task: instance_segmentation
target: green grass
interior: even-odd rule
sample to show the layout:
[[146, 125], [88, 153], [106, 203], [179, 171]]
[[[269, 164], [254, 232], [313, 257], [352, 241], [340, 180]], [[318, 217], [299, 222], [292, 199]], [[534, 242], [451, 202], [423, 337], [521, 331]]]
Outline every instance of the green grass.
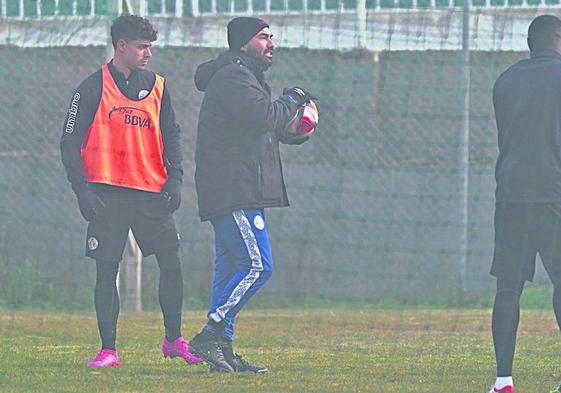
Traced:
[[[92, 371], [83, 366], [99, 347], [93, 313], [81, 314], [16, 312], [8, 311], [0, 313], [0, 391], [5, 392], [379, 392], [476, 392], [483, 392], [494, 378], [494, 359], [489, 329], [490, 310], [369, 310], [326, 309], [321, 310], [247, 310], [239, 317], [236, 347], [246, 358], [269, 367], [271, 372], [261, 375], [208, 373], [204, 366], [189, 366], [177, 359], [171, 361], [162, 357], [159, 348], [161, 337], [161, 317], [156, 313], [128, 314], [120, 318], [118, 344], [123, 364], [120, 369]], [[540, 393], [555, 385], [561, 375], [559, 358], [561, 353], [560, 337], [551, 311], [523, 310], [515, 368], [515, 378], [518, 393]], [[204, 321], [204, 312], [187, 312], [184, 318], [184, 336], [191, 337]]]

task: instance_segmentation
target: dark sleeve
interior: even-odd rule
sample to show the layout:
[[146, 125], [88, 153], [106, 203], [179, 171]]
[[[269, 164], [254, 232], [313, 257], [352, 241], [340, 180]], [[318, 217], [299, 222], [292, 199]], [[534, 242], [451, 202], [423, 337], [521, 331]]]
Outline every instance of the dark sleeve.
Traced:
[[164, 161], [167, 171], [169, 177], [181, 180], [183, 175], [182, 162], [182, 155], [180, 135], [180, 127], [175, 121], [175, 114], [171, 102], [171, 98], [167, 87], [164, 87], [160, 116], [160, 122], [164, 147]]
[[83, 167], [80, 151], [83, 140], [94, 118], [101, 96], [101, 73], [93, 75], [85, 81], [77, 88], [72, 97], [69, 106], [63, 126], [60, 144], [62, 162], [65, 168], [68, 178], [74, 190], [86, 184], [87, 180]]
[[497, 86], [497, 85], [498, 80], [493, 86], [493, 109], [495, 113], [495, 123], [497, 126], [497, 130], [498, 130], [501, 124], [500, 125], [500, 120], [499, 118], [501, 114], [500, 112], [501, 112], [499, 105], [500, 105], [498, 97]]
[[502, 153], [504, 153], [504, 148], [506, 144], [506, 136], [503, 127], [503, 117], [504, 115], [503, 110], [505, 104], [501, 105], [501, 100], [499, 96], [499, 83], [498, 79], [493, 87], [493, 105], [495, 117], [495, 121], [497, 130], [497, 145], [499, 152], [499, 156], [497, 160], [497, 169], [501, 163], [499, 161], [503, 159]]
[[496, 109], [497, 104], [496, 99], [496, 95], [497, 95], [496, 91], [497, 87], [497, 83], [495, 81], [495, 83], [492, 90], [492, 100], [495, 111]]
[[218, 93], [222, 98], [224, 109], [237, 118], [240, 124], [247, 126], [249, 130], [253, 130], [263, 132], [270, 132], [276, 129], [284, 127], [286, 123], [294, 117], [297, 109], [296, 105], [288, 100], [278, 99], [272, 102], [253, 74], [247, 68], [235, 65], [231, 65], [223, 68], [213, 79], [214, 88], [219, 89]]

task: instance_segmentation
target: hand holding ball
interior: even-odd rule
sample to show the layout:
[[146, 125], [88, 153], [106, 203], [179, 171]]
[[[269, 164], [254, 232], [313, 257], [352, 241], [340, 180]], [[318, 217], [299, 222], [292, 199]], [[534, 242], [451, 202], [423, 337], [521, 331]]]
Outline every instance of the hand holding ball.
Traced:
[[308, 136], [312, 134], [317, 126], [319, 122], [319, 112], [317, 107], [314, 101], [310, 100], [309, 102], [304, 104], [298, 108], [297, 112], [293, 119], [288, 122], [285, 129], [286, 132], [292, 134], [299, 136]]

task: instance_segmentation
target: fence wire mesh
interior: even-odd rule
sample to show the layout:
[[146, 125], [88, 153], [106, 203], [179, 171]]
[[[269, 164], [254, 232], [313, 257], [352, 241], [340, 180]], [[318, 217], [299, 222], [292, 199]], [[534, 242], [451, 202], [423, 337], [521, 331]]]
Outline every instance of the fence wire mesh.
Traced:
[[[275, 278], [265, 290], [264, 301], [281, 305], [309, 299], [358, 300], [372, 301], [389, 296], [414, 302], [454, 299], [462, 281], [470, 294], [489, 288], [488, 270], [492, 253], [496, 136], [491, 99], [493, 81], [508, 65], [527, 55], [520, 51], [473, 51], [471, 58], [469, 165], [469, 212], [467, 270], [464, 277], [459, 265], [461, 224], [459, 208], [459, 132], [463, 123], [462, 53], [450, 48], [450, 42], [462, 42], [451, 33], [457, 32], [457, 13], [451, 12], [445, 20], [442, 15], [401, 14], [390, 22], [370, 25], [365, 47], [336, 51], [338, 41], [325, 41], [315, 50], [324, 31], [352, 41], [357, 34], [351, 22], [333, 27], [333, 15], [309, 16], [307, 28], [309, 46], [297, 47], [288, 27], [297, 22], [285, 16], [272, 18], [272, 30], [282, 32], [276, 37], [281, 45], [267, 77], [276, 96], [286, 86], [301, 85], [317, 96], [322, 123], [310, 142], [300, 147], [282, 147], [285, 178], [292, 207], [268, 211], [276, 269]], [[74, 88], [105, 61], [106, 48], [98, 43], [107, 41], [104, 16], [85, 21], [61, 20], [55, 30], [43, 21], [6, 22], [14, 44], [0, 45], [0, 77], [3, 93], [0, 97], [0, 218], [0, 305], [19, 306], [54, 304], [63, 307], [89, 307], [95, 269], [83, 256], [85, 226], [61, 164], [58, 144], [65, 115]], [[213, 19], [156, 19], [162, 46], [156, 47], [150, 68], [166, 77], [182, 136], [185, 175], [182, 207], [175, 215], [182, 237], [181, 257], [184, 269], [187, 306], [205, 307], [212, 270], [213, 250], [211, 226], [198, 221], [194, 180], [194, 152], [197, 118], [202, 96], [191, 81], [197, 65], [217, 55], [224, 47], [226, 16]], [[512, 26], [525, 25], [537, 13], [533, 9], [521, 14], [505, 10], [493, 15], [495, 22], [508, 19], [509, 23], [487, 23], [474, 27], [481, 47], [501, 34], [511, 41], [524, 40], [525, 31], [509, 30]], [[143, 300], [146, 307], [157, 307], [157, 264], [149, 259], [143, 271]], [[425, 37], [419, 49], [442, 47], [438, 50], [393, 50], [392, 42], [405, 42], [413, 37]], [[440, 33], [425, 36], [419, 32], [424, 20], [427, 28], [440, 27]], [[180, 33], [189, 45], [170, 46]], [[385, 42], [385, 50], [372, 50], [378, 41]], [[28, 281], [37, 282], [29, 292]], [[74, 40], [72, 45], [57, 44]]]

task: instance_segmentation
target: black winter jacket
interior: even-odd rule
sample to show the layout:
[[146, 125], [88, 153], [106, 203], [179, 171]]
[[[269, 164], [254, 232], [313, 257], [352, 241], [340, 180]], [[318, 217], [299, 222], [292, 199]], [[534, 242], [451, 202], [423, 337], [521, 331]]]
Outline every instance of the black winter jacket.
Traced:
[[199, 65], [195, 75], [195, 83], [198, 89], [205, 92], [199, 116], [195, 158], [196, 167], [195, 178], [200, 219], [204, 221], [241, 209], [252, 209], [288, 206], [288, 199], [285, 187], [279, 150], [279, 136], [281, 131], [289, 120], [293, 118], [297, 109], [293, 103], [282, 98], [271, 103], [271, 91], [264, 79], [264, 75], [259, 62], [238, 51], [226, 51], [213, 60]]
[[499, 154], [495, 170], [497, 184], [496, 193], [496, 202], [561, 202], [561, 55], [553, 51], [544, 51], [537, 53], [532, 53], [530, 58], [519, 61], [502, 74], [495, 83], [493, 93], [493, 100], [498, 131], [498, 140]]

